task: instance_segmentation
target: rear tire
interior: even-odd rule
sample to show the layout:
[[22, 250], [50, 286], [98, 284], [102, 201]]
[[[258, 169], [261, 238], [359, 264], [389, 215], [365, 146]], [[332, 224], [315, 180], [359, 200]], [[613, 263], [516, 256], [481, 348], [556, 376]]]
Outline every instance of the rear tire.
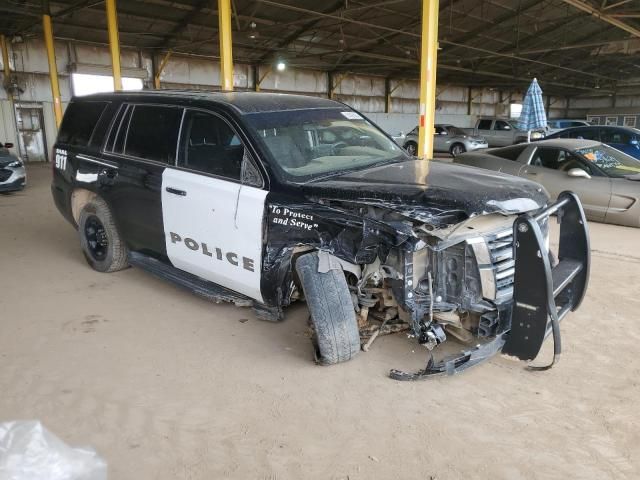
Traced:
[[128, 267], [128, 250], [117, 229], [113, 217], [107, 204], [103, 199], [96, 197], [85, 204], [79, 214], [78, 229], [82, 251], [88, 264], [94, 269], [101, 272], [114, 272]]
[[319, 355], [319, 363], [327, 365], [345, 362], [357, 355], [360, 350], [360, 337], [353, 304], [344, 273], [340, 270], [330, 270], [325, 273], [318, 272], [318, 254], [314, 252], [299, 257], [296, 263], [296, 270], [301, 282], [315, 332], [315, 341]]

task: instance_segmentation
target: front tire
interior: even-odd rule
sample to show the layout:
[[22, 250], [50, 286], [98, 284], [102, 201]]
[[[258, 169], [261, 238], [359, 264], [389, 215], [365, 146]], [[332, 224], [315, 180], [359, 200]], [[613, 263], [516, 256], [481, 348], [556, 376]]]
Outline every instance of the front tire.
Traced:
[[412, 156], [416, 156], [418, 146], [417, 143], [413, 142], [414, 141], [410, 141], [405, 143], [403, 148]]
[[466, 152], [466, 149], [464, 145], [459, 143], [456, 143], [451, 146], [450, 150], [451, 156], [455, 157], [462, 154]]
[[117, 229], [110, 209], [103, 199], [97, 197], [85, 204], [80, 213], [78, 223], [78, 231], [82, 250], [88, 264], [94, 269], [100, 272], [113, 272], [126, 268], [128, 264], [128, 253], [127, 248]]
[[351, 297], [343, 270], [330, 270], [325, 273], [318, 272], [318, 254], [314, 252], [299, 257], [296, 263], [296, 270], [301, 282], [315, 332], [315, 341], [319, 355], [319, 363], [327, 365], [345, 362], [357, 355], [360, 350], [360, 340], [358, 326]]

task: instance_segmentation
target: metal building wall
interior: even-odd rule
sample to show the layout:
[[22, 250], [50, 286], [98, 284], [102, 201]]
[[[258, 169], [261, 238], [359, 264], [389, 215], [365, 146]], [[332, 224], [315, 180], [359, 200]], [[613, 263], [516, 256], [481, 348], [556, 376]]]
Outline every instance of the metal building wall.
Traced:
[[[376, 75], [334, 74], [333, 78], [335, 98], [365, 113], [390, 133], [411, 130], [417, 122], [419, 83], [415, 80], [391, 79], [389, 87], [391, 91], [390, 110], [386, 113], [385, 79]], [[478, 116], [509, 116], [509, 103], [521, 101], [522, 91], [483, 89], [441, 85], [437, 90], [436, 119], [437, 123], [450, 123], [463, 127], [473, 127]], [[31, 39], [23, 43], [11, 43], [12, 75], [16, 76], [23, 91], [15, 101], [42, 103], [47, 146], [52, 146], [57, 133], [53, 113], [46, 53], [43, 40]], [[56, 41], [55, 48], [63, 106], [72, 96], [70, 72], [110, 75], [110, 55], [107, 47], [68, 41]], [[161, 88], [182, 88], [216, 90], [220, 88], [220, 64], [213, 58], [173, 55], [168, 60], [160, 76]], [[284, 71], [270, 70], [269, 66], [260, 66], [256, 77], [261, 80], [260, 90], [326, 96], [329, 90], [329, 75], [323, 71], [289, 68]], [[549, 118], [569, 117], [584, 118], [589, 109], [611, 106], [612, 98], [608, 96], [573, 98], [568, 107], [566, 98], [549, 98]], [[151, 53], [124, 48], [121, 52], [123, 76], [141, 78], [150, 89], [153, 85]], [[5, 90], [0, 89], [0, 135], [4, 135], [4, 140], [16, 142], [15, 121], [11, 122], [11, 110]], [[248, 65], [234, 64], [234, 86], [239, 90], [253, 90], [255, 81], [252, 67]], [[634, 96], [617, 96], [616, 106], [640, 106], [640, 99]], [[161, 55], [157, 54], [156, 65], [161, 64]]]

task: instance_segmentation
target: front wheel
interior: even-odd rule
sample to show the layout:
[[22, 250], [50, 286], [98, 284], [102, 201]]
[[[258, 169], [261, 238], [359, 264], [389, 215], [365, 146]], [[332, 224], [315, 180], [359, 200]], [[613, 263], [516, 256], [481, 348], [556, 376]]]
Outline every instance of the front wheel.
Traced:
[[418, 146], [415, 142], [411, 141], [410, 141], [406, 143], [405, 143], [403, 148], [411, 155], [414, 156], [416, 155]]
[[94, 269], [101, 272], [113, 272], [126, 268], [128, 264], [128, 255], [127, 248], [117, 229], [110, 209], [103, 199], [97, 197], [85, 204], [80, 213], [78, 223], [78, 230], [82, 251], [89, 265]]
[[358, 326], [351, 297], [343, 270], [330, 270], [324, 273], [318, 272], [318, 254], [314, 252], [299, 257], [296, 263], [296, 270], [300, 279], [315, 332], [315, 342], [319, 355], [319, 362], [325, 365], [334, 364], [347, 361], [357, 355], [360, 349], [360, 340]]
[[452, 145], [450, 149], [450, 151], [451, 155], [455, 157], [462, 154], [466, 152], [466, 149], [464, 145], [459, 143], [455, 143], [457, 144]]

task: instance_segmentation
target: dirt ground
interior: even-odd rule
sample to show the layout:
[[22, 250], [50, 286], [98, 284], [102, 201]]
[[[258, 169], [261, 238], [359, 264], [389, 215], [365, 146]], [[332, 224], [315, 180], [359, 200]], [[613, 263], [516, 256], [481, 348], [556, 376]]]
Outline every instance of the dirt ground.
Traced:
[[426, 358], [425, 351], [401, 335], [380, 338], [371, 351], [346, 364], [330, 367], [314, 366], [309, 341], [304, 335], [307, 313], [304, 304], [289, 308], [285, 322], [275, 324], [257, 321], [250, 310], [210, 303], [134, 268], [108, 275], [91, 271], [82, 257], [75, 230], [63, 220], [52, 203], [49, 188], [50, 167], [30, 167], [29, 187], [22, 193], [0, 197], [0, 421], [37, 418], [69, 444], [93, 446], [108, 462], [110, 479], [370, 479], [374, 478], [429, 479], [640, 479], [640, 330], [635, 316], [640, 309], [640, 230], [591, 223], [593, 258], [591, 284], [583, 307], [562, 323], [564, 350], [560, 363], [550, 371], [531, 373], [519, 363], [499, 356], [458, 376], [415, 383], [400, 383], [387, 378], [389, 368], [419, 369]]

